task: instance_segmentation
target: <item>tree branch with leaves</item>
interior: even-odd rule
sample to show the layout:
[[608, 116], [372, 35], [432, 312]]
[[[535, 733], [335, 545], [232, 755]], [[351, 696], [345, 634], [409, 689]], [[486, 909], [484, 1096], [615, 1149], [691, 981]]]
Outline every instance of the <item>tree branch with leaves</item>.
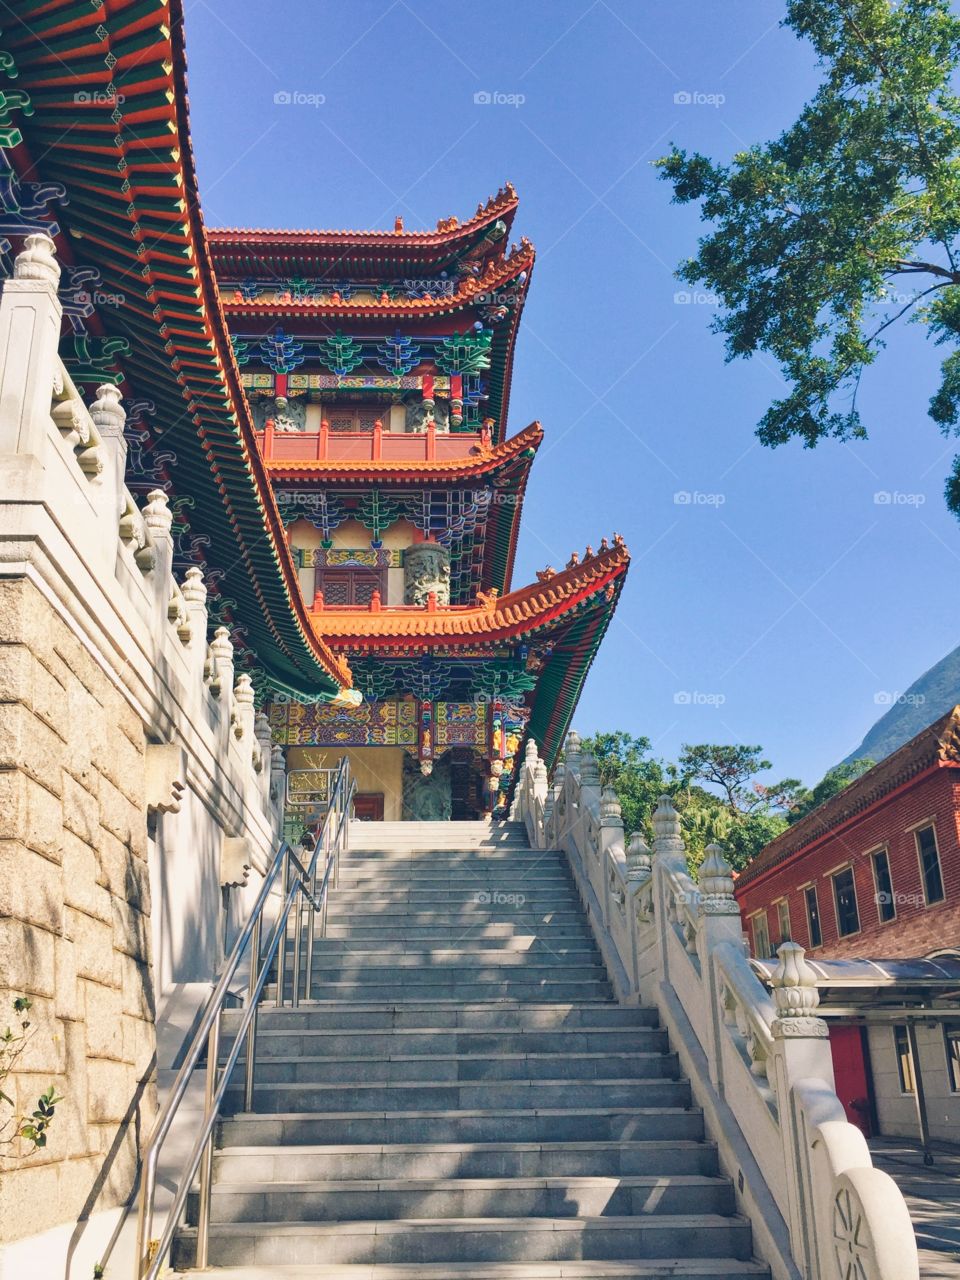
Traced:
[[[750, 147], [725, 164], [676, 148], [657, 162], [678, 203], [698, 202], [712, 230], [700, 240], [697, 255], [682, 264], [677, 275], [689, 284], [703, 284], [719, 295], [723, 308], [713, 326], [725, 339], [728, 360], [764, 352], [775, 357], [790, 390], [763, 415], [756, 434], [770, 447], [798, 438], [809, 448], [826, 438], [858, 439], [868, 434], [856, 400], [862, 377], [884, 348], [890, 328], [904, 319], [923, 324], [936, 343], [949, 347], [928, 412], [946, 436], [960, 435], [960, 272], [957, 268], [960, 227], [960, 102], [952, 88], [960, 61], [960, 19], [945, 0], [788, 0], [784, 25], [815, 47], [824, 80], [795, 123], [774, 141]], [[944, 489], [949, 507], [960, 517], [960, 455]], [[895, 297], [898, 281], [908, 296]]]
[[31, 1145], [30, 1154], [46, 1146], [48, 1128], [53, 1121], [56, 1105], [64, 1099], [56, 1093], [55, 1087], [51, 1085], [40, 1095], [32, 1112], [28, 1115], [18, 1115], [15, 1100], [4, 1090], [9, 1078], [15, 1071], [35, 1031], [27, 1016], [32, 1006], [28, 997], [16, 997], [13, 1002], [15, 1025], [8, 1025], [0, 1037], [0, 1106], [11, 1108], [12, 1114], [0, 1119], [0, 1148], [11, 1145], [19, 1138]]

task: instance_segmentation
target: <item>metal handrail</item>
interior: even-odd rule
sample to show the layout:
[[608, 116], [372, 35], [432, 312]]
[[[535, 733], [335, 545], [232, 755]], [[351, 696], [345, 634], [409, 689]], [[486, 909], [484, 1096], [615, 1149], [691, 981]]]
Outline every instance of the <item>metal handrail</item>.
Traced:
[[[305, 998], [311, 998], [316, 915], [320, 914], [320, 937], [325, 936], [328, 890], [337, 886], [340, 854], [346, 847], [349, 814], [355, 787], [346, 757], [341, 762], [310, 860], [306, 867], [287, 842], [283, 840], [254, 905], [206, 1005], [170, 1093], [156, 1121], [143, 1154], [134, 1280], [158, 1280], [196, 1174], [199, 1169], [199, 1199], [196, 1268], [207, 1267], [215, 1124], [242, 1047], [246, 1044], [244, 1110], [252, 1109], [254, 1088], [259, 1004], [274, 961], [277, 957], [277, 1008], [284, 1004], [286, 980], [285, 952], [290, 914], [296, 905], [291, 1004], [295, 1009], [300, 1001], [300, 961], [304, 900], [308, 908]], [[182, 1172], [163, 1233], [157, 1241], [151, 1240], [159, 1154], [205, 1048], [207, 1054], [203, 1121]], [[251, 952], [248, 992], [241, 1022], [222, 1072], [218, 1071], [221, 1019], [231, 984], [249, 944]], [[283, 903], [262, 955], [261, 942], [264, 912], [279, 875]], [[317, 886], [318, 864], [321, 853], [325, 856], [322, 880]]]

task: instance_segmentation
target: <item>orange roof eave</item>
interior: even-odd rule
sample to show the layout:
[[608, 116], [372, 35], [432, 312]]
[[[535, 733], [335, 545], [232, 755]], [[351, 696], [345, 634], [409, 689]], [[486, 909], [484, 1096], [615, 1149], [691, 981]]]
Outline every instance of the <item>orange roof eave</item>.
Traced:
[[479, 208], [476, 214], [461, 222], [456, 220], [441, 220], [441, 225], [431, 230], [416, 231], [335, 229], [295, 230], [260, 228], [225, 228], [207, 229], [208, 240], [215, 257], [218, 250], [259, 247], [291, 250], [328, 244], [339, 249], [351, 247], [392, 246], [416, 248], [451, 245], [501, 218], [515, 213], [518, 203], [516, 190], [508, 182], [504, 189]]
[[312, 625], [336, 649], [373, 643], [401, 643], [413, 639], [417, 641], [475, 639], [497, 640], [520, 635], [559, 619], [585, 601], [605, 591], [627, 572], [630, 554], [622, 542], [602, 550], [588, 560], [499, 598], [491, 595], [472, 605], [427, 607], [405, 606], [384, 607], [377, 610], [329, 606], [311, 614]]
[[[311, 299], [283, 302], [267, 299], [236, 300], [228, 297], [228, 291], [221, 287], [220, 294], [224, 312], [229, 317], [309, 317], [335, 319], [411, 315], [437, 316], [450, 314], [471, 306], [482, 304], [486, 296], [514, 280], [525, 270], [529, 273], [535, 262], [535, 248], [526, 244], [492, 271], [479, 278], [471, 277], [457, 293], [435, 297], [358, 301], [352, 299], [335, 302], [320, 302]], [[520, 307], [526, 298], [529, 276], [520, 289]]]

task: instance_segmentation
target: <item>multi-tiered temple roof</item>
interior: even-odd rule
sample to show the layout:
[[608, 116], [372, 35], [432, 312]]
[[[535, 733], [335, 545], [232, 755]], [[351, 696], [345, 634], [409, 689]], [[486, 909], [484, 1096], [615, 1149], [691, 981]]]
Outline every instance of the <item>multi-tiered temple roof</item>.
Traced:
[[515, 343], [536, 257], [529, 241], [511, 242], [518, 197], [509, 183], [464, 220], [446, 216], [431, 230], [328, 231], [205, 229], [198, 201], [188, 122], [182, 0], [12, 1], [0, 65], [18, 77], [0, 100], [0, 253], [10, 256], [32, 230], [53, 235], [64, 270], [62, 296], [69, 331], [61, 349], [74, 380], [89, 396], [106, 379], [120, 382], [128, 414], [127, 485], [136, 493], [165, 488], [175, 514], [175, 568], [202, 567], [215, 620], [228, 627], [246, 666], [288, 697], [273, 707], [278, 741], [303, 742], [305, 705], [353, 686], [365, 708], [318, 709], [314, 740], [368, 746], [389, 738], [417, 757], [424, 772], [442, 749], [470, 747], [503, 797], [524, 735], [534, 733], [547, 760], [553, 759], [624, 580], [628, 555], [619, 540], [515, 591], [512, 576], [527, 477], [543, 432], [536, 422], [510, 437], [507, 421]]

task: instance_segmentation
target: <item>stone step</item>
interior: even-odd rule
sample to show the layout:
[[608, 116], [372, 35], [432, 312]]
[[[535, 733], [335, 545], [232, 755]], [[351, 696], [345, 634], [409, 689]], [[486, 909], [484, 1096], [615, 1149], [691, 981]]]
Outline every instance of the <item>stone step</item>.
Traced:
[[255, 1084], [298, 1083], [318, 1085], [328, 1083], [375, 1083], [529, 1081], [571, 1079], [578, 1080], [677, 1079], [678, 1065], [675, 1055], [662, 1053], [560, 1053], [534, 1054], [459, 1055], [322, 1056], [305, 1054], [257, 1056]]
[[[271, 1222], [215, 1223], [210, 1230], [210, 1263], [215, 1266], [246, 1264], [309, 1264], [321, 1257], [328, 1263], [396, 1263], [493, 1262], [547, 1260], [621, 1260], [633, 1258], [718, 1257], [749, 1260], [751, 1256], [750, 1228], [746, 1220], [709, 1214], [663, 1215], [651, 1214], [636, 1217], [502, 1218], [466, 1218], [455, 1221], [430, 1219], [365, 1222], [303, 1223]], [[173, 1266], [192, 1266], [196, 1233], [187, 1228], [175, 1240]]]
[[406, 864], [456, 865], [474, 862], [509, 863], [567, 866], [565, 853], [557, 850], [534, 850], [520, 843], [495, 845], [480, 843], [459, 850], [441, 849], [427, 849], [409, 846], [378, 850], [359, 850], [352, 848], [341, 854], [341, 866], [353, 866], [366, 869], [377, 869]]
[[[474, 1263], [449, 1262], [438, 1264], [335, 1264], [320, 1263], [218, 1268], [215, 1280], [668, 1280], [759, 1280], [769, 1280], [769, 1271], [763, 1263], [733, 1259], [684, 1259], [672, 1258], [621, 1262], [594, 1260], [584, 1262]], [[182, 1277], [210, 1277], [210, 1271], [170, 1273], [170, 1280], [178, 1280]]]
[[[588, 1109], [627, 1107], [686, 1107], [690, 1105], [689, 1082], [658, 1077], [596, 1080], [571, 1077], [553, 1080], [453, 1081], [325, 1082], [321, 1085], [301, 1082], [256, 1083], [254, 1103], [257, 1112], [328, 1112], [377, 1111], [383, 1112], [450, 1111], [496, 1108], [500, 1110], [568, 1108], [576, 1106]], [[242, 1082], [238, 1077], [226, 1090], [225, 1113], [235, 1110], [242, 1096]]]
[[[349, 1057], [388, 1058], [400, 1055], [615, 1053], [647, 1054], [667, 1051], [667, 1039], [665, 1030], [652, 1027], [547, 1031], [534, 1029], [514, 1030], [403, 1028], [350, 1031], [320, 1028], [289, 1030], [261, 1026], [258, 1035], [257, 1060], [288, 1056], [330, 1055], [334, 1051]], [[233, 1036], [228, 1033], [223, 1036], [225, 1050], [232, 1046]]]
[[330, 892], [330, 911], [362, 908], [377, 914], [410, 906], [420, 911], [440, 911], [457, 910], [464, 906], [483, 906], [486, 910], [524, 908], [531, 911], [582, 910], [575, 888], [566, 884], [542, 888], [525, 880], [514, 890], [499, 891], [497, 887], [474, 882], [448, 888], [390, 888], [377, 880], [372, 888], [336, 888]]
[[[332, 962], [344, 955], [354, 957], [360, 962], [373, 964], [390, 955], [390, 964], [406, 967], [420, 967], [436, 963], [465, 963], [526, 964], [533, 960], [552, 957], [558, 960], [589, 961], [600, 954], [595, 945], [585, 940], [568, 941], [561, 938], [553, 942], [534, 935], [516, 935], [509, 937], [452, 943], [448, 945], [428, 946], [392, 940], [388, 942], [350, 938], [316, 938], [313, 951], [315, 968], [328, 959]], [[305, 941], [300, 952], [306, 957], [307, 947]]]
[[372, 867], [366, 862], [354, 864], [341, 861], [337, 888], [352, 887], [356, 881], [362, 887], [376, 884], [393, 885], [452, 882], [461, 883], [474, 879], [497, 882], [522, 880], [540, 885], [572, 885], [570, 874], [560, 860], [526, 862], [478, 860], [469, 864], [463, 862], [439, 863], [429, 859], [420, 859], [381, 867]]
[[388, 904], [389, 910], [364, 910], [361, 905], [341, 903], [331, 900], [328, 912], [328, 924], [383, 929], [389, 934], [392, 928], [408, 929], [415, 926], [427, 926], [431, 929], [453, 927], [463, 930], [473, 927], [506, 923], [525, 929], [533, 928], [539, 931], [542, 926], [573, 925], [579, 930], [584, 926], [582, 908], [542, 909], [526, 905], [462, 903], [454, 908], [432, 911], [423, 908], [422, 904], [414, 904], [417, 910], [399, 910], [400, 904]]
[[365, 848], [352, 844], [341, 856], [341, 862], [377, 866], [413, 861], [461, 862], [476, 859], [531, 862], [548, 860], [564, 861], [565, 855], [559, 850], [533, 850], [521, 841], [505, 841], [498, 843], [481, 840], [462, 843], [455, 848], [450, 841], [429, 842], [410, 840], [395, 843], [390, 847]]
[[525, 920], [509, 921], [482, 919], [451, 924], [430, 923], [386, 926], [359, 919], [354, 923], [340, 924], [332, 916], [328, 922], [326, 936], [327, 940], [352, 940], [360, 943], [380, 940], [384, 943], [399, 944], [400, 950], [407, 944], [428, 944], [441, 946], [445, 943], [494, 941], [498, 939], [511, 940], [522, 943], [526, 940], [570, 940], [570, 944], [595, 945], [589, 927], [575, 919], [563, 922], [536, 922]]
[[376, 985], [387, 985], [400, 968], [404, 970], [402, 981], [405, 987], [448, 985], [460, 982], [477, 983], [519, 982], [529, 985], [559, 981], [570, 982], [606, 982], [606, 971], [601, 963], [580, 962], [575, 958], [556, 957], [550, 954], [534, 959], [519, 956], [497, 957], [493, 964], [460, 958], [448, 961], [436, 960], [426, 966], [392, 961], [387, 964], [369, 964], [346, 949], [338, 956], [324, 955], [315, 959], [314, 975], [324, 983], [354, 983]]
[[232, 1147], [215, 1152], [215, 1178], [231, 1183], [277, 1179], [281, 1181], [428, 1177], [459, 1178], [508, 1178], [570, 1176], [617, 1177], [635, 1175], [718, 1175], [718, 1159], [715, 1145], [703, 1142], [675, 1139], [670, 1140], [516, 1143], [469, 1145], [430, 1143], [383, 1146], [297, 1146], [293, 1145]]
[[513, 869], [508, 872], [495, 869], [483, 868], [447, 874], [424, 870], [374, 874], [367, 876], [352, 875], [342, 868], [334, 895], [357, 891], [380, 896], [383, 891], [396, 892], [462, 891], [472, 893], [479, 890], [509, 893], [534, 890], [542, 894], [575, 893], [575, 887], [569, 877], [559, 870], [546, 872], [538, 866], [529, 870]]
[[422, 1107], [402, 1112], [372, 1111], [243, 1113], [221, 1122], [221, 1147], [294, 1145], [447, 1143], [454, 1144], [624, 1141], [642, 1140], [655, 1133], [659, 1140], [701, 1141], [704, 1137], [702, 1112], [692, 1107], [581, 1105], [550, 1107], [539, 1103], [534, 1107], [441, 1110]]
[[[660, 1027], [657, 1009], [640, 1006], [622, 1006], [611, 1002], [584, 1004], [573, 1001], [507, 1002], [492, 1004], [488, 1002], [445, 1003], [412, 999], [408, 1001], [369, 1002], [361, 1009], [351, 1002], [326, 1002], [322, 1005], [302, 1003], [298, 1009], [263, 1006], [259, 1016], [260, 1029], [291, 1031], [332, 1029], [351, 1030], [390, 1030], [409, 1029], [510, 1031], [606, 1029]], [[225, 1010], [222, 1023], [226, 1032], [240, 1024], [242, 1010]]]
[[[215, 1158], [210, 1260], [220, 1279], [269, 1280], [639, 1280], [770, 1280], [766, 1269], [751, 1261], [750, 1225], [736, 1216], [732, 1184], [724, 1177], [655, 1010], [617, 1005], [564, 854], [530, 850], [521, 824], [352, 824], [352, 850], [341, 859], [339, 887], [330, 895], [326, 935], [313, 941], [311, 999], [294, 1008], [261, 1007], [254, 1112], [229, 1114], [243, 1102], [240, 1070], [228, 1089]], [[191, 1262], [196, 1240], [189, 1225], [177, 1235], [173, 1261], [179, 1268]], [[224, 1015], [224, 1053], [233, 1042], [241, 1011]]]
[[[420, 998], [446, 999], [456, 1004], [479, 1000], [586, 1000], [609, 1001], [612, 997], [612, 987], [607, 980], [545, 979], [528, 982], [519, 977], [513, 980], [471, 982], [465, 979], [444, 979], [440, 976], [437, 981], [418, 983], [415, 988]], [[311, 998], [314, 1003], [351, 1001], [356, 1004], [390, 1001], [400, 1002], [409, 997], [412, 987], [401, 977], [392, 982], [334, 981], [316, 978]], [[268, 999], [276, 997], [276, 984], [268, 984], [264, 992]], [[292, 988], [292, 978], [287, 976], [285, 987], [288, 998]]]
[[[663, 1215], [704, 1213], [730, 1215], [735, 1209], [732, 1187], [728, 1180], [697, 1175], [631, 1176], [586, 1177], [451, 1179], [408, 1179], [299, 1181], [219, 1182], [213, 1188], [212, 1221], [221, 1223], [379, 1221], [476, 1218], [601, 1218], [651, 1214]], [[196, 1223], [196, 1193], [188, 1205], [188, 1222]]]

